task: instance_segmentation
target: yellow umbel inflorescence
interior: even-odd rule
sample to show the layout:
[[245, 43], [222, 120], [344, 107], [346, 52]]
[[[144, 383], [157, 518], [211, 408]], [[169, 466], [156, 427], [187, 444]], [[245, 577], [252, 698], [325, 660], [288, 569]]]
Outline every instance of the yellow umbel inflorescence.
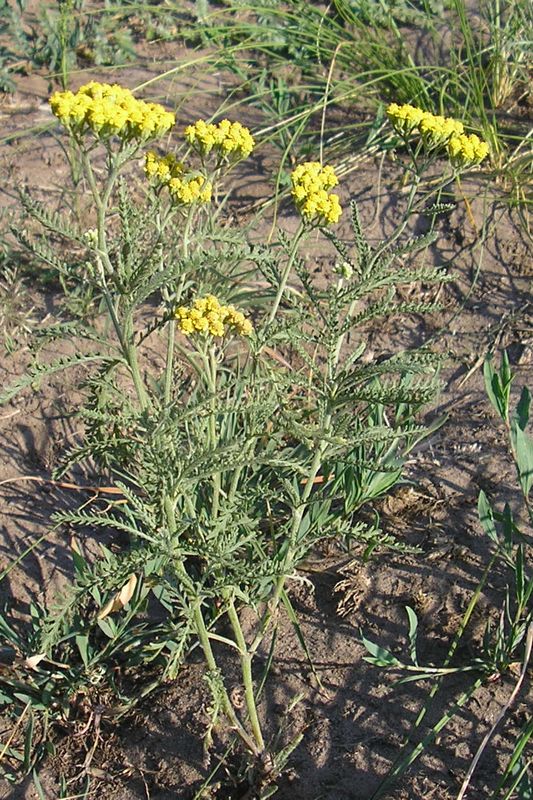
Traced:
[[79, 134], [91, 132], [101, 139], [106, 139], [115, 135], [126, 141], [136, 140], [143, 141], [160, 136], [168, 132], [175, 123], [175, 116], [158, 104], [146, 102], [135, 98], [131, 91], [117, 84], [98, 83], [93, 81], [80, 87], [75, 93], [70, 91], [56, 92], [49, 99], [51, 110], [64, 126], [74, 133]]
[[238, 122], [231, 122], [226, 119], [217, 124], [210, 123], [200, 120], [185, 129], [185, 137], [188, 142], [199, 154], [203, 159], [213, 152], [219, 157], [231, 162], [235, 162], [249, 156], [254, 149], [255, 141], [249, 130]]
[[157, 183], [167, 186], [172, 200], [177, 204], [189, 205], [195, 202], [210, 203], [212, 196], [212, 184], [203, 176], [196, 173], [186, 173], [183, 163], [178, 161], [174, 155], [159, 156], [151, 150], [145, 155], [145, 175]]
[[164, 156], [159, 156], [153, 151], [148, 151], [145, 156], [145, 165], [144, 170], [147, 177], [161, 183], [168, 183], [172, 178], [181, 177], [184, 172], [184, 166], [182, 162], [179, 162], [173, 154], [168, 154]]
[[392, 102], [387, 109], [387, 115], [395, 130], [402, 135], [409, 135], [418, 130], [426, 147], [430, 148], [446, 146], [452, 165], [458, 168], [480, 163], [489, 153], [488, 144], [475, 135], [465, 135], [463, 123], [452, 118], [431, 114], [409, 104], [398, 105]]
[[292, 190], [291, 194], [304, 221], [321, 226], [336, 223], [342, 214], [342, 210], [338, 196], [327, 191], [338, 184], [338, 179], [332, 167], [328, 166], [322, 167], [319, 162], [305, 162], [296, 167], [291, 174]]
[[407, 135], [411, 133], [418, 127], [426, 112], [409, 104], [399, 105], [395, 103], [391, 103], [388, 107], [386, 113], [394, 128], [397, 132], [403, 135]]
[[212, 196], [212, 186], [210, 182], [206, 180], [204, 176], [200, 175], [192, 176], [193, 175], [186, 175], [182, 178], [172, 178], [168, 183], [168, 187], [171, 198], [176, 203], [188, 205], [195, 202], [206, 203], [210, 203]]
[[196, 299], [191, 307], [181, 306], [176, 309], [175, 314], [180, 330], [187, 335], [201, 333], [221, 338], [228, 333], [235, 333], [242, 336], [248, 336], [253, 332], [253, 327], [250, 321], [246, 319], [243, 313], [237, 310], [232, 306], [221, 305], [215, 296], [209, 294], [204, 297]]
[[422, 118], [418, 126], [420, 133], [421, 133], [425, 143], [429, 147], [435, 147], [443, 145], [453, 136], [461, 135], [464, 131], [464, 127], [462, 123], [451, 118], [447, 118], [443, 116], [426, 113]]
[[410, 135], [417, 127], [426, 145], [431, 147], [445, 144], [451, 136], [463, 134], [464, 130], [463, 124], [455, 119], [429, 113], [409, 104], [399, 105], [391, 102], [387, 109], [387, 115], [396, 131], [404, 135]]
[[489, 153], [489, 147], [487, 143], [474, 134], [469, 135], [461, 135], [452, 137], [448, 142], [447, 149], [450, 160], [453, 166], [459, 168], [473, 164], [477, 164], [484, 160]]

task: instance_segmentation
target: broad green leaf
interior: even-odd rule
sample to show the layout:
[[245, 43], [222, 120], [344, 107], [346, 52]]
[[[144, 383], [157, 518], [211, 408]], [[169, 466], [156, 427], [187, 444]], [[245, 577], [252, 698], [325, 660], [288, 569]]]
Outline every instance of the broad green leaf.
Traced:
[[405, 606], [409, 621], [409, 635], [408, 633], [411, 660], [413, 664], [418, 665], [416, 648], [418, 625], [418, 619], [414, 610], [410, 606]]
[[97, 622], [98, 625], [103, 632], [108, 638], [113, 639], [116, 635], [117, 629], [115, 624], [111, 618], [107, 617], [104, 619], [98, 619]]
[[516, 457], [520, 483], [524, 494], [528, 497], [533, 481], [533, 440], [518, 426], [514, 426], [516, 453]]
[[381, 666], [389, 667], [396, 666], [402, 666], [401, 662], [388, 650], [374, 643], [363, 636], [359, 637], [361, 642], [370, 654], [370, 657], [366, 656], [363, 657], [365, 661]]
[[492, 363], [492, 357], [489, 356], [485, 361], [484, 366], [484, 375], [486, 391], [490, 401], [502, 420], [507, 420], [509, 413], [509, 402], [510, 392], [513, 376], [509, 364], [507, 353], [504, 351], [502, 355], [502, 361], [499, 372], [494, 369]]
[[531, 395], [529, 390], [527, 387], [523, 387], [520, 398], [513, 416], [513, 422], [523, 431], [525, 430], [529, 420], [529, 415], [531, 399]]
[[89, 659], [88, 649], [89, 641], [88, 637], [86, 634], [75, 636], [76, 644], [80, 653], [80, 655], [86, 668], [88, 667]]
[[493, 510], [488, 501], [485, 492], [481, 489], [478, 499], [478, 514], [480, 522], [485, 532], [495, 544], [499, 545], [499, 539], [494, 520]]

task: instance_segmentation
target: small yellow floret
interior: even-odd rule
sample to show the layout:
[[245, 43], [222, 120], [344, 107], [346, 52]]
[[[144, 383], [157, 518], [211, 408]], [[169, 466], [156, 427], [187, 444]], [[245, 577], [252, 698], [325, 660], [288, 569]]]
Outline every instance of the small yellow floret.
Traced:
[[212, 195], [212, 184], [203, 176], [196, 173], [186, 173], [183, 163], [177, 160], [174, 155], [170, 154], [159, 156], [150, 150], [145, 156], [145, 165], [144, 170], [147, 177], [156, 185], [164, 185], [168, 188], [172, 201], [179, 205], [189, 205], [196, 202], [210, 203]]
[[200, 175], [184, 175], [181, 177], [173, 177], [168, 182], [168, 187], [171, 198], [173, 202], [179, 205], [189, 205], [196, 202], [207, 203], [211, 202], [212, 192], [212, 184]]
[[388, 107], [386, 113], [394, 128], [397, 132], [403, 135], [408, 135], [418, 126], [424, 116], [425, 112], [422, 110], [409, 104], [399, 105], [395, 103], [391, 103]]
[[433, 115], [426, 112], [420, 122], [419, 129], [425, 144], [429, 147], [435, 147], [444, 145], [453, 136], [459, 135], [463, 133], [464, 127], [462, 123], [451, 118], [447, 118], [439, 115]]
[[153, 179], [158, 183], [167, 183], [173, 178], [179, 177], [183, 174], [184, 168], [183, 164], [177, 160], [173, 154], [168, 154], [164, 156], [158, 156], [154, 151], [149, 151], [145, 156], [145, 165], [144, 170], [147, 177]]

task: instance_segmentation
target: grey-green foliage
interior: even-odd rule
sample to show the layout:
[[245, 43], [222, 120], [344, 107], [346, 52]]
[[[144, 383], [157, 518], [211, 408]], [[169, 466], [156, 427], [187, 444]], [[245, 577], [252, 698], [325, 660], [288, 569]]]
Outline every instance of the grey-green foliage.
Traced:
[[396, 24], [409, 24], [424, 27], [430, 19], [443, 14], [445, 3], [440, 0], [424, 0], [420, 3], [407, 0], [363, 0], [359, 2], [352, 0], [335, 0], [334, 4], [337, 11], [343, 18], [349, 21], [359, 20], [366, 25], [376, 25], [391, 28], [391, 20]]
[[21, 21], [21, 17], [26, 5], [25, 0], [16, 0], [16, 8], [6, 0], [0, 0], [0, 35], [1, 39], [0, 50], [0, 92], [11, 92], [15, 90], [16, 84], [13, 74], [13, 64], [20, 60], [21, 48], [25, 43], [24, 31]]
[[[427, 283], [442, 280], [438, 269], [405, 268], [404, 256], [428, 245], [426, 238], [406, 246], [374, 249], [365, 241], [354, 206], [352, 246], [331, 239], [353, 274], [343, 285], [332, 281], [329, 287], [318, 288], [301, 262], [296, 265], [303, 293], [289, 296], [287, 312], [273, 328], [259, 326], [256, 343], [249, 355], [235, 353], [230, 363], [220, 364], [216, 398], [184, 368], [172, 403], [142, 415], [115, 379], [120, 360], [106, 360], [86, 381], [87, 399], [80, 413], [85, 425], [84, 442], [67, 456], [58, 477], [76, 461], [89, 457], [123, 481], [126, 501], [104, 516], [100, 511], [69, 512], [60, 519], [88, 528], [105, 526], [128, 532], [134, 545], [154, 555], [171, 553], [177, 572], [167, 565], [164, 578], [176, 593], [185, 574], [198, 593], [215, 598], [226, 586], [233, 586], [253, 604], [265, 597], [282, 567], [292, 515], [317, 447], [326, 436], [322, 482], [318, 484], [296, 534], [297, 562], [323, 536], [362, 536], [369, 551], [379, 544], [379, 530], [368, 540], [368, 531], [360, 529], [354, 515], [361, 506], [388, 490], [400, 477], [405, 453], [425, 432], [416, 419], [416, 411], [430, 400], [437, 387], [431, 374], [438, 362], [432, 353], [419, 349], [363, 363], [364, 325], [370, 320], [429, 310], [430, 304], [406, 303], [397, 296], [397, 287], [421, 278]], [[205, 241], [186, 265], [171, 253], [169, 268], [155, 272], [146, 246], [140, 263], [127, 266], [122, 254], [141, 252], [133, 241], [125, 249], [123, 241], [140, 228], [126, 223], [129, 212], [123, 212], [122, 248], [115, 248], [118, 277], [126, 302], [145, 302], [166, 284], [171, 285], [186, 268], [188, 282], [234, 295], [239, 285], [232, 283], [232, 272], [249, 272], [253, 263], [275, 286], [279, 272], [269, 252], [234, 241], [226, 275], [221, 275], [212, 248], [220, 245], [216, 235]], [[222, 487], [220, 506], [216, 519], [211, 518], [213, 473], [220, 473]], [[213, 399], [216, 403], [217, 447], [205, 445]], [[332, 367], [339, 335], [348, 336], [349, 350], [336, 368]], [[176, 510], [176, 530], [169, 529], [163, 498], [172, 497]], [[348, 315], [348, 309], [366, 305], [372, 312]], [[270, 354], [273, 347], [285, 356], [281, 362]], [[280, 257], [290, 244], [282, 237]], [[153, 332], [162, 324], [154, 321]]]
[[[157, 195], [139, 205], [123, 183], [118, 189], [107, 244], [111, 269], [99, 262], [92, 232], [85, 233], [25, 197], [25, 207], [43, 231], [17, 231], [22, 244], [58, 272], [67, 301], [89, 286], [91, 315], [72, 302], [66, 302], [62, 319], [40, 330], [34, 345], [34, 361], [23, 378], [3, 392], [4, 402], [22, 389], [74, 364], [82, 399], [78, 413], [84, 430], [80, 443], [64, 454], [54, 477], [61, 478], [75, 463], [90, 463], [116, 492], [110, 498], [104, 493], [87, 506], [58, 513], [56, 521], [91, 535], [114, 531], [125, 544], [114, 552], [102, 546], [102, 558], [91, 564], [74, 548], [76, 574], [73, 584], [34, 624], [38, 650], [57, 663], [68, 661], [68, 680], [61, 679], [48, 697], [67, 697], [79, 683], [108, 680], [114, 669], [158, 663], [160, 674], [175, 674], [197, 632], [192, 621], [199, 608], [210, 628], [234, 600], [258, 609], [294, 571], [316, 543], [326, 538], [362, 542], [368, 555], [378, 546], [401, 546], [358, 515], [361, 507], [384, 494], [399, 480], [407, 453], [425, 433], [417, 413], [435, 394], [438, 359], [426, 349], [366, 356], [367, 323], [430, 310], [433, 304], [403, 301], [400, 286], [422, 280], [425, 285], [442, 281], [441, 271], [416, 265], [433, 237], [371, 244], [365, 238], [355, 205], [352, 209], [352, 242], [329, 238], [338, 255], [337, 271], [324, 284], [296, 257], [293, 284], [272, 324], [265, 317], [293, 244], [281, 233], [277, 247], [249, 244], [245, 232], [204, 217], [184, 254], [178, 216], [168, 225]], [[236, 338], [229, 347], [201, 351], [184, 342], [172, 366], [172, 391], [166, 399], [162, 365], [144, 348], [166, 333], [174, 305], [212, 291], [224, 302], [237, 302], [254, 318], [255, 332], [248, 342]], [[128, 386], [128, 347], [136, 347], [149, 402], [144, 408]], [[98, 614], [134, 574], [137, 580], [134, 598], [116, 614]], [[125, 344], [98, 324], [106, 293], [127, 340]], [[77, 350], [50, 363], [38, 347], [63, 339]], [[51, 680], [45, 660], [38, 679]], [[159, 624], [149, 614], [157, 607]], [[57, 252], [57, 240], [69, 244]], [[216, 380], [205, 375], [215, 367]]]
[[28, 37], [28, 55], [35, 63], [44, 65], [52, 71], [61, 71], [63, 61], [68, 69], [84, 64], [109, 65], [120, 63], [131, 59], [135, 56], [133, 40], [126, 26], [118, 29], [108, 13], [91, 13], [84, 0], [57, 0], [54, 6], [47, 3], [40, 6], [37, 23], [31, 26], [31, 33]]
[[135, 57], [134, 41], [127, 25], [117, 26], [117, 18], [111, 15], [111, 9], [99, 10], [88, 8], [85, 0], [58, 0], [52, 3], [40, 3], [31, 14], [27, 8], [27, 0], [17, 0], [12, 4], [5, 0], [0, 0], [0, 34], [4, 43], [0, 47], [0, 91], [13, 92], [16, 87], [16, 74], [31, 65], [46, 67], [51, 73], [60, 73], [64, 85], [68, 82], [69, 70], [80, 66], [120, 64]]

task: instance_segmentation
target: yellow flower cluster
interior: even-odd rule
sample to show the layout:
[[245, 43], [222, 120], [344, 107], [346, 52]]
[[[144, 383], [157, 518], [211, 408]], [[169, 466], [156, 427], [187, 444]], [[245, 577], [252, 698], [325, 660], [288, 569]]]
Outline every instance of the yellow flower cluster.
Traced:
[[176, 159], [174, 155], [159, 156], [150, 150], [145, 157], [145, 173], [150, 179], [167, 186], [173, 201], [179, 204], [188, 205], [195, 202], [210, 203], [212, 195], [212, 185], [204, 176], [191, 173], [186, 175], [184, 165]]
[[190, 175], [182, 178], [172, 178], [168, 183], [168, 187], [171, 197], [174, 202], [187, 205], [195, 202], [210, 203], [212, 196], [212, 184], [201, 175], [194, 176]]
[[156, 103], [149, 103], [135, 98], [131, 91], [117, 84], [112, 85], [93, 81], [80, 87], [75, 93], [70, 91], [56, 92], [49, 99], [52, 112], [61, 122], [66, 127], [73, 132], [80, 134], [90, 131], [100, 138], [107, 138], [115, 134], [125, 141], [134, 140], [144, 141], [165, 134], [175, 124], [175, 116]]
[[328, 166], [322, 167], [319, 162], [306, 162], [296, 167], [291, 174], [292, 189], [291, 193], [298, 210], [305, 221], [322, 226], [337, 223], [342, 213], [338, 196], [327, 191], [338, 184], [338, 179], [332, 167]]
[[432, 114], [409, 104], [399, 105], [391, 102], [387, 109], [387, 115], [396, 131], [404, 135], [410, 134], [417, 128], [422, 135], [426, 144], [433, 147], [444, 143], [453, 135], [460, 135], [465, 131], [462, 123], [451, 118]]
[[243, 313], [230, 306], [221, 305], [215, 296], [209, 294], [204, 297], [196, 299], [191, 307], [181, 306], [176, 309], [175, 314], [180, 330], [185, 334], [204, 333], [216, 337], [223, 337], [226, 333], [231, 332], [243, 336], [248, 336], [253, 332], [253, 327], [250, 321], [246, 319]]
[[489, 154], [489, 147], [487, 143], [481, 140], [476, 134], [470, 135], [461, 135], [452, 137], [447, 144], [447, 149], [450, 160], [453, 166], [459, 168], [472, 164], [478, 164]]
[[159, 156], [153, 151], [148, 151], [145, 156], [145, 165], [144, 170], [147, 177], [161, 183], [166, 183], [173, 178], [182, 176], [184, 171], [184, 166], [182, 162], [177, 161], [176, 157], [172, 154], [168, 154], [164, 156]]
[[464, 125], [459, 121], [439, 115], [433, 115], [428, 112], [423, 117], [418, 126], [425, 143], [428, 147], [444, 145], [452, 136], [462, 135], [464, 132]]
[[391, 103], [388, 107], [386, 113], [395, 130], [402, 135], [408, 135], [416, 128], [424, 117], [426, 112], [409, 104], [399, 105], [395, 103]]
[[200, 120], [185, 129], [185, 137], [189, 144], [198, 152], [201, 157], [206, 157], [213, 151], [217, 156], [233, 162], [248, 157], [254, 148], [255, 141], [249, 130], [238, 122], [231, 122], [226, 119], [217, 124], [210, 123]]
[[398, 105], [392, 102], [387, 109], [387, 115], [395, 130], [402, 135], [409, 135], [418, 129], [426, 146], [431, 147], [446, 146], [452, 165], [458, 167], [463, 167], [481, 162], [489, 153], [489, 145], [474, 134], [469, 136], [464, 133], [463, 123], [452, 118], [431, 114], [409, 104]]

